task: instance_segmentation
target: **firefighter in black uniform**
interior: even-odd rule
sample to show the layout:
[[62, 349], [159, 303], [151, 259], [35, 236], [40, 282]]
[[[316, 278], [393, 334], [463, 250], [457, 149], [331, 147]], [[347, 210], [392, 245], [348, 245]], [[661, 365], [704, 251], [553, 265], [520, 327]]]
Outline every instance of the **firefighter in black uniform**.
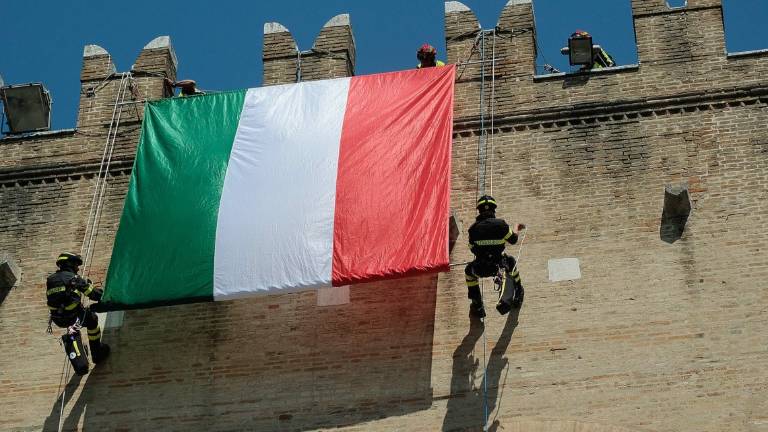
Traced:
[[80, 325], [87, 328], [89, 343], [93, 363], [99, 363], [109, 356], [110, 349], [108, 345], [101, 342], [101, 330], [99, 326], [97, 315], [82, 305], [82, 294], [97, 302], [101, 299], [103, 291], [93, 286], [90, 280], [84, 279], [77, 274], [79, 267], [83, 262], [79, 255], [65, 252], [59, 255], [56, 262], [59, 270], [47, 277], [47, 304], [49, 308], [51, 321], [59, 327], [66, 328], [75, 324], [79, 318]]
[[[515, 224], [512, 228], [502, 219], [496, 218], [495, 211], [497, 206], [495, 200], [490, 195], [484, 195], [478, 199], [477, 204], [478, 215], [475, 222], [469, 229], [469, 246], [476, 258], [466, 266], [465, 273], [469, 299], [471, 299], [470, 312], [473, 316], [483, 318], [485, 314], [479, 283], [479, 277], [491, 277], [496, 275], [500, 267], [504, 267], [516, 291], [522, 294], [522, 286], [519, 273], [515, 267], [515, 260], [511, 257], [504, 255], [505, 243], [516, 244], [518, 237], [518, 233], [526, 227], [522, 224]], [[497, 307], [502, 314], [508, 311], [508, 306], [500, 303]]]

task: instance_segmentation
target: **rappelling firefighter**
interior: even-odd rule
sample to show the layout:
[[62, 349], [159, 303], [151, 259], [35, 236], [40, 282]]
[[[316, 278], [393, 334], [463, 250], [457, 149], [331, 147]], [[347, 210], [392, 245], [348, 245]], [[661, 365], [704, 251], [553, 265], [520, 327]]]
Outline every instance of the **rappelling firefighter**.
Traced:
[[[97, 364], [105, 360], [110, 352], [109, 346], [101, 341], [101, 331], [96, 314], [82, 304], [83, 295], [94, 301], [100, 301], [103, 291], [99, 288], [95, 288], [89, 279], [85, 279], [78, 275], [79, 268], [83, 263], [82, 257], [76, 254], [65, 252], [59, 255], [56, 261], [58, 270], [47, 278], [47, 304], [50, 311], [50, 321], [58, 327], [70, 329], [74, 326], [86, 327], [92, 361]], [[73, 347], [67, 347], [70, 359], [74, 360], [74, 355], [69, 352], [69, 348], [79, 352], [76, 340]]]
[[518, 233], [526, 227], [522, 224], [516, 224], [511, 227], [503, 219], [497, 218], [495, 212], [497, 205], [493, 197], [485, 195], [478, 199], [476, 207], [479, 213], [475, 221], [469, 229], [469, 246], [476, 258], [465, 266], [465, 274], [468, 291], [468, 298], [471, 299], [470, 314], [480, 318], [485, 316], [484, 306], [479, 284], [479, 278], [497, 276], [501, 268], [504, 270], [507, 287], [501, 286], [502, 291], [496, 307], [501, 314], [508, 312], [513, 305], [511, 299], [517, 298], [518, 302], [513, 306], [519, 306], [523, 290], [519, 273], [516, 268], [514, 258], [506, 256], [504, 252], [506, 243], [515, 244], [518, 239]]
[[419, 61], [417, 68], [437, 67], [441, 67], [445, 66], [445, 63], [441, 61], [436, 59], [437, 50], [432, 46], [426, 43], [421, 46], [417, 52], [417, 58]]

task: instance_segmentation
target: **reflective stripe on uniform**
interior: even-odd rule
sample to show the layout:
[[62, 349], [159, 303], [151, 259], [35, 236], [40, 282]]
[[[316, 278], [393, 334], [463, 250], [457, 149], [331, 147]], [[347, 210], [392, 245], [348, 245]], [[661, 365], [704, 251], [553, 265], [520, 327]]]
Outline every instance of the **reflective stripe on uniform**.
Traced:
[[92, 335], [89, 334], [88, 337], [89, 341], [90, 339], [91, 341], [100, 339], [101, 335], [100, 334]]
[[89, 284], [86, 289], [86, 290], [82, 292], [87, 296], [88, 295], [93, 291], [94, 287], [92, 284]]
[[56, 293], [66, 291], [66, 287], [62, 286], [57, 287], [51, 288], [46, 291], [46, 295], [49, 296]]
[[80, 302], [74, 302], [64, 307], [64, 309], [68, 311], [72, 310], [76, 308], [80, 305]]
[[504, 237], [504, 241], [506, 241], [514, 235], [513, 231], [510, 229], [506, 236]]
[[[445, 63], [439, 60], [436, 60], [435, 68], [436, 67], [444, 67], [445, 65]], [[417, 66], [417, 69], [420, 69], [424, 67], [420, 62]]]
[[467, 286], [470, 287], [475, 286], [479, 286], [479, 280], [471, 281], [467, 280], [466, 283]]
[[499, 240], [479, 240], [473, 241], [474, 245], [481, 246], [487, 246], [504, 245], [506, 241], [505, 239], [501, 239]]

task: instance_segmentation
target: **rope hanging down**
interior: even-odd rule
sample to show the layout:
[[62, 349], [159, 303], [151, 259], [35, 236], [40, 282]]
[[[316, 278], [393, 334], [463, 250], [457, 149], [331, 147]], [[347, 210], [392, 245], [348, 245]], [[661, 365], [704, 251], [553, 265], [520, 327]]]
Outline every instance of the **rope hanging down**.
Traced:
[[[123, 109], [126, 94], [129, 90], [133, 93], [133, 77], [129, 71], [121, 74], [107, 137], [103, 151], [92, 199], [86, 224], [83, 242], [81, 246], [80, 254], [84, 257], [83, 276], [87, 276], [92, 257], [93, 251], [102, 209], [106, 194], [107, 176], [111, 162]], [[60, 415], [57, 431], [62, 432], [64, 419], [64, 407], [66, 400], [66, 387], [68, 383], [70, 374], [69, 359], [65, 353], [62, 374], [60, 381], [61, 396]]]
[[[479, 109], [480, 113], [480, 133], [478, 141], [477, 160], [477, 184], [475, 201], [482, 195], [485, 195], [485, 183], [487, 151], [486, 145], [485, 114], [486, 113], [484, 96], [485, 92], [485, 70], [486, 56], [485, 41], [488, 31], [481, 31], [478, 35], [480, 39], [480, 61], [481, 65]], [[488, 419], [489, 415], [488, 410], [487, 373], [488, 362], [487, 355], [487, 337], [485, 329], [483, 327], [483, 363], [484, 367], [483, 376], [483, 430], [488, 431]], [[485, 283], [481, 280], [480, 284], [481, 292], [481, 301], [483, 301], [485, 294]], [[495, 30], [494, 33], [494, 44], [495, 46]]]
[[[489, 194], [493, 194], [493, 175], [495, 151], [495, 117], [496, 55], [496, 48], [497, 28], [490, 30], [480, 30], [470, 53], [470, 57], [477, 47], [479, 41], [479, 50], [481, 70], [480, 77], [480, 98], [479, 102], [480, 124], [480, 130], [477, 153], [477, 180], [476, 199], [486, 194], [486, 184]], [[483, 395], [484, 419], [483, 430], [487, 432], [489, 415], [487, 374], [488, 370], [487, 345], [487, 335], [483, 328], [483, 362], [484, 366], [483, 379]], [[486, 40], [490, 35], [491, 41], [491, 52], [490, 101], [486, 102], [485, 96], [486, 90], [486, 47]], [[516, 271], [520, 259], [527, 229], [523, 233], [512, 273]], [[490, 149], [488, 147], [488, 132], [486, 128], [486, 115], [490, 110]], [[485, 296], [485, 283], [481, 279], [480, 284], [482, 300]], [[490, 150], [490, 161], [488, 154]], [[510, 37], [515, 36], [514, 32]]]
[[126, 95], [129, 91], [133, 79], [129, 71], [121, 74], [121, 78], [119, 83], [107, 136], [102, 155], [93, 195], [90, 206], [83, 242], [81, 246], [81, 254], [84, 258], [83, 269], [83, 276], [89, 276], [95, 242], [98, 231], [98, 227], [106, 195], [107, 178], [117, 138]]

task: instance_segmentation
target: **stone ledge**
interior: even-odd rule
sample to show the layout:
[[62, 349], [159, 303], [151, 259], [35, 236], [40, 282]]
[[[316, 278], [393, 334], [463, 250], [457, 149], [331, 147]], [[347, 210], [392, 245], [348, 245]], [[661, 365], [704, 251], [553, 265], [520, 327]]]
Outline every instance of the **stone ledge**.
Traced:
[[550, 74], [538, 75], [534, 75], [533, 80], [537, 82], [553, 81], [561, 79], [565, 79], [573, 77], [587, 77], [593, 75], [600, 75], [618, 73], [639, 71], [639, 64], [632, 64], [630, 65], [625, 65], [584, 71], [568, 72], [562, 72]]
[[0, 298], [4, 297], [1, 292], [9, 290], [21, 279], [21, 271], [15, 260], [8, 253], [0, 253]]
[[[503, 116], [496, 116], [494, 120], [499, 130], [504, 131], [559, 127], [626, 120], [684, 112], [692, 112], [768, 103], [768, 86], [755, 86], [751, 87], [723, 89], [665, 96], [656, 98], [643, 98], [607, 103], [598, 102], [578, 105], [571, 105], [542, 109], [530, 110]], [[480, 120], [479, 116], [454, 119], [454, 136], [474, 135], [479, 132]]]
[[649, 12], [639, 13], [633, 15], [633, 19], [649, 17], [657, 16], [670, 15], [691, 12], [707, 10], [716, 9], [722, 9], [722, 5], [717, 5], [715, 6], [702, 6], [696, 7], [690, 6], [670, 8], [670, 9], [662, 11]]
[[61, 135], [73, 135], [76, 133], [76, 129], [72, 128], [73, 129], [64, 129], [52, 131], [46, 131], [26, 133], [21, 134], [9, 135], [4, 136], [0, 138], [0, 145], [6, 142], [16, 141], [25, 139], [42, 137], [45, 138], [55, 138]]
[[[0, 170], [0, 186], [11, 186], [16, 184], [41, 183], [52, 182], [58, 180], [67, 180], [72, 178], [89, 177], [98, 175], [101, 166], [100, 162], [87, 162], [67, 165], [55, 164], [32, 167], [24, 167], [17, 169], [6, 169]], [[131, 172], [133, 165], [133, 159], [126, 159], [112, 160], [108, 172], [114, 176], [117, 174], [126, 175]]]
[[764, 57], [762, 56], [768, 57], [768, 48], [766, 49], [755, 50], [727, 53], [727, 59], [736, 59], [748, 57]]

